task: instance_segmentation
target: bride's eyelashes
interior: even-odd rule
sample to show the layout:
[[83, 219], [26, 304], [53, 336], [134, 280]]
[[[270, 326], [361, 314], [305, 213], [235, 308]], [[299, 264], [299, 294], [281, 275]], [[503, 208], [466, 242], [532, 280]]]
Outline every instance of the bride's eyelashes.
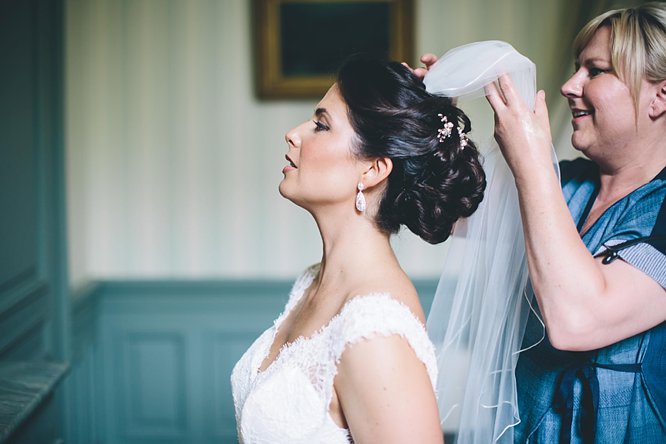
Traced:
[[327, 131], [330, 129], [328, 126], [320, 121], [316, 120], [312, 120], [315, 125], [314, 131], [316, 132]]

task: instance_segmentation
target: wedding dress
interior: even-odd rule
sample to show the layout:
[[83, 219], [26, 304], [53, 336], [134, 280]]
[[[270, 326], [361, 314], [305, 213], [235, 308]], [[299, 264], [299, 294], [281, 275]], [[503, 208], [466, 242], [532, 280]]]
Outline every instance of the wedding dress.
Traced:
[[319, 271], [317, 265], [308, 269], [296, 280], [283, 313], [274, 321], [274, 325], [263, 333], [244, 354], [232, 371], [231, 381], [239, 440], [247, 444], [271, 443], [300, 444], [335, 444], [352, 442], [349, 430], [339, 427], [330, 416], [329, 410], [338, 363], [345, 348], [357, 342], [378, 335], [386, 336], [399, 335], [405, 338], [419, 359], [425, 364], [434, 388], [436, 382], [437, 369], [433, 346], [426, 333], [424, 326], [405, 305], [385, 293], [376, 293], [354, 297], [348, 301], [337, 315], [310, 337], [302, 337], [283, 346], [275, 360], [264, 371], [259, 368], [267, 357], [282, 322], [299, 301]]

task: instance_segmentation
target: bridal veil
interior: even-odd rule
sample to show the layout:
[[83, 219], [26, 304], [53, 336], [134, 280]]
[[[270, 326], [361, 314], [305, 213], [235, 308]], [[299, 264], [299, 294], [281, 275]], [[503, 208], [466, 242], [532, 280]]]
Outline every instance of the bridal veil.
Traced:
[[[489, 135], [486, 147], [480, 138], [472, 134], [483, 155], [483, 164], [487, 179], [487, 190], [483, 201], [473, 216], [458, 222], [450, 239], [442, 273], [427, 321], [428, 332], [436, 347], [439, 371], [437, 394], [443, 430], [456, 432], [458, 444], [513, 443], [513, 427], [520, 421], [517, 402], [515, 372], [525, 327], [531, 309], [532, 299], [528, 286], [526, 256], [517, 193], [512, 175], [494, 139]], [[507, 43], [499, 41], [483, 41], [455, 48], [444, 54], [425, 76], [424, 82], [429, 92], [456, 98], [460, 107], [466, 99], [485, 97], [484, 87], [503, 74], [508, 74], [527, 104], [533, 109], [536, 91], [536, 66]], [[553, 153], [555, 168], [557, 163]]]

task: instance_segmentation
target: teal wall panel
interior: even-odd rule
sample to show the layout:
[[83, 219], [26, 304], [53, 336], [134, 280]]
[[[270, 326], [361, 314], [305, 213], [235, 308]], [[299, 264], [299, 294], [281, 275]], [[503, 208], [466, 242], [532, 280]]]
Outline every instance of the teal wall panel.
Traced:
[[[64, 394], [58, 385], [68, 366], [61, 361], [67, 360], [69, 296], [67, 289], [67, 263], [64, 212], [63, 97], [62, 54], [63, 0], [0, 0], [0, 146], [0, 364], [5, 368], [29, 368], [30, 372], [12, 374], [2, 381], [10, 388], [3, 392], [0, 402], [0, 441], [23, 443], [51, 443], [63, 438], [62, 419]], [[36, 387], [32, 378], [49, 377], [50, 368], [57, 368], [59, 373], [48, 380], [43, 391], [29, 390]]]
[[37, 150], [44, 148], [38, 144], [36, 127], [40, 91], [36, 84], [38, 66], [35, 56], [39, 36], [34, 26], [35, 14], [34, 2], [5, 1], [0, 16], [0, 53], [2, 57], [0, 73], [0, 126], [0, 146], [3, 154], [0, 164], [0, 206], [2, 213], [0, 220], [0, 233], [5, 233], [0, 251], [0, 283], [5, 285], [14, 284], [35, 274], [37, 259], [37, 210], [38, 201], [37, 182], [39, 171], [36, 167]]
[[99, 336], [99, 309], [98, 286], [92, 285], [80, 290], [75, 296], [72, 306], [71, 320], [72, 324], [71, 353], [72, 358], [70, 371], [63, 384], [65, 402], [64, 407], [65, 415], [64, 424], [66, 443], [71, 444], [102, 444], [104, 422], [100, 420], [104, 415], [104, 406], [102, 400], [101, 373], [102, 375]]
[[[2, 56], [0, 72], [0, 158], [0, 246], [0, 357], [29, 358], [43, 351], [43, 345], [23, 355], [17, 354], [26, 350], [18, 343], [35, 328], [35, 322], [43, 326], [46, 299], [42, 297], [46, 289], [40, 272], [44, 258], [39, 255], [38, 242], [41, 236], [38, 223], [38, 215], [40, 211], [40, 177], [44, 172], [38, 162], [38, 151], [50, 148], [38, 141], [40, 92], [37, 53], [40, 35], [35, 25], [37, 12], [34, 1], [4, 1], [0, 6], [0, 52]], [[30, 312], [36, 308], [36, 313]]]
[[128, 327], [124, 333], [116, 337], [116, 355], [120, 362], [120, 372], [116, 373], [116, 402], [114, 407], [119, 411], [119, 425], [128, 437], [140, 438], [145, 437], [157, 437], [165, 441], [181, 442], [186, 438], [188, 421], [186, 417], [190, 405], [186, 381], [188, 361], [186, 329], [171, 332], [167, 325], [160, 331], [148, 329], [144, 331], [145, 326]]
[[83, 353], [79, 353], [76, 360], [73, 364], [67, 377], [63, 384], [63, 389], [66, 396], [66, 402], [65, 406], [66, 416], [64, 426], [67, 444], [87, 444], [102, 443], [101, 437], [103, 433], [102, 424], [98, 420], [103, 414], [101, 398], [98, 394], [100, 390], [98, 374], [99, 370], [98, 361], [94, 348], [89, 348]]
[[44, 324], [48, 317], [49, 300], [48, 295], [48, 287], [45, 282], [38, 282], [29, 283], [4, 293], [3, 304], [0, 304], [3, 309], [0, 315], [0, 352], [5, 353], [5, 359], [12, 357], [16, 359], [26, 359], [40, 356], [43, 352], [44, 344], [34, 344], [25, 351], [25, 346], [29, 338], [40, 338], [40, 342], [43, 342]]

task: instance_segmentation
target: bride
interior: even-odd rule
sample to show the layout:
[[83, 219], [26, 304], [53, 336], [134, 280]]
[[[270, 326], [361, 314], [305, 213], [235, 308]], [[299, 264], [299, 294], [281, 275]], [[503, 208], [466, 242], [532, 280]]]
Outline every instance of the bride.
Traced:
[[448, 98], [427, 92], [420, 78], [400, 63], [358, 59], [344, 64], [336, 81], [316, 107], [312, 118], [286, 133], [287, 152], [280, 194], [312, 214], [324, 244], [321, 262], [305, 270], [295, 282], [284, 311], [252, 345], [235, 366], [231, 377], [239, 440], [245, 443], [442, 443], [442, 436], [435, 389], [438, 370], [434, 348], [424, 328], [425, 318], [416, 291], [397, 261], [389, 239], [403, 225], [428, 242], [441, 243], [450, 236], [456, 220], [470, 216], [482, 200], [486, 181], [475, 144], [468, 137], [470, 121]]

